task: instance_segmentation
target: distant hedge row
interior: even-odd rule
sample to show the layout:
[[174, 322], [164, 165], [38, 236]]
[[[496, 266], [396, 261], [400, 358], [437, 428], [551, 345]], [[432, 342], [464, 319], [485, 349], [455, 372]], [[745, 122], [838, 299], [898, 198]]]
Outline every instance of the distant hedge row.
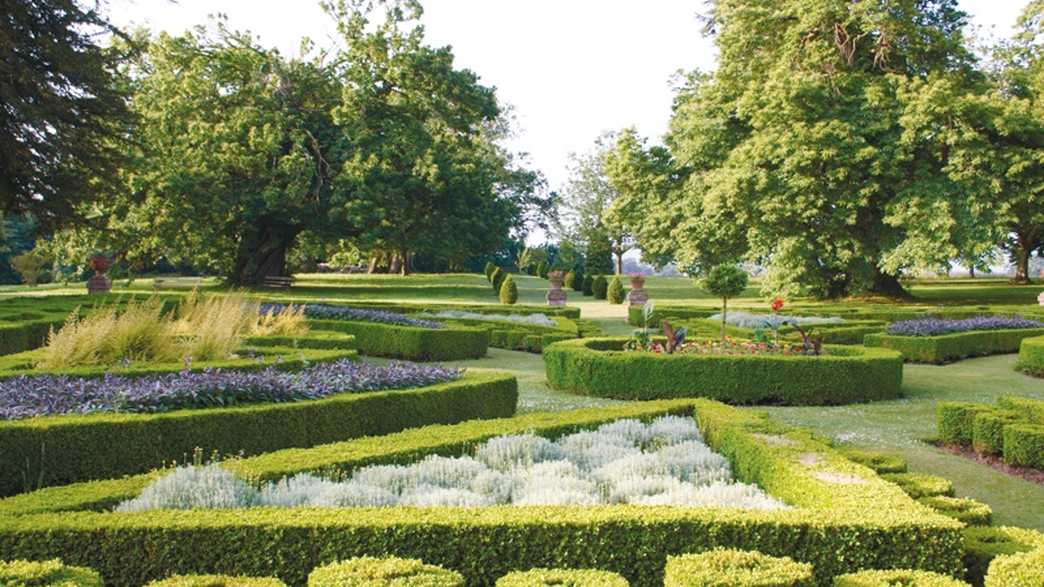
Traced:
[[774, 511], [613, 505], [588, 507], [576, 506], [440, 508], [316, 508], [189, 511], [155, 511], [143, 516], [102, 510], [136, 495], [155, 476], [147, 475], [54, 488], [0, 500], [0, 552], [15, 558], [48, 558], [61, 555], [67, 563], [95, 568], [112, 584], [139, 585], [174, 572], [278, 577], [292, 585], [303, 585], [312, 569], [330, 561], [361, 556], [395, 556], [419, 559], [459, 572], [469, 585], [489, 586], [511, 571], [544, 568], [599, 569], [618, 573], [636, 585], [661, 585], [668, 556], [723, 548], [751, 549], [813, 565], [816, 584], [825, 585], [835, 576], [867, 568], [910, 568], [956, 575], [962, 571], [961, 525], [914, 502], [897, 487], [880, 479], [872, 470], [849, 461], [809, 433], [778, 425], [761, 415], [705, 400], [678, 400], [625, 405], [557, 413], [534, 413], [512, 418], [429, 427], [304, 449], [291, 449], [222, 463], [248, 479], [273, 480], [305, 471], [351, 471], [364, 465], [412, 462], [428, 454], [461, 455], [490, 437], [528, 432], [553, 437], [623, 418], [649, 419], [666, 413], [693, 414], [708, 444], [729, 460], [738, 480], [757, 484], [792, 507]]
[[1018, 352], [1021, 342], [1025, 339], [1044, 335], [1044, 329], [1012, 329], [1006, 330], [973, 331], [933, 336], [899, 336], [883, 334], [872, 334], [865, 336], [865, 346], [890, 348], [901, 352], [905, 360], [912, 362], [941, 364], [970, 357]]
[[212, 450], [224, 455], [257, 454], [292, 447], [307, 447], [363, 436], [386, 434], [413, 427], [440, 423], [445, 424], [480, 418], [498, 418], [513, 415], [517, 402], [517, 382], [509, 374], [468, 374], [456, 381], [415, 389], [343, 394], [318, 400], [177, 411], [164, 413], [67, 415], [0, 422], [0, 495], [9, 495], [40, 486], [50, 486], [145, 472], [172, 460], [183, 461], [199, 446], [208, 456]]
[[941, 441], [971, 447], [979, 453], [991, 455], [1002, 455], [1007, 464], [1044, 470], [1044, 401], [1012, 396], [1006, 396], [999, 399], [997, 405], [962, 402], [940, 402], [936, 408], [938, 436]]
[[484, 329], [456, 326], [434, 329], [373, 322], [317, 319], [312, 319], [307, 322], [313, 329], [336, 331], [354, 335], [359, 352], [364, 355], [386, 357], [419, 361], [447, 361], [479, 358], [485, 356], [489, 343], [489, 334]]
[[826, 347], [829, 353], [819, 357], [764, 355], [743, 355], [733, 356], [639, 352], [621, 351], [625, 338], [590, 338], [556, 343], [543, 350], [547, 380], [553, 387], [581, 394], [629, 400], [643, 400], [682, 397], [705, 397], [735, 404], [773, 403], [795, 405], [842, 404], [900, 397], [902, 377], [902, 358], [894, 351], [856, 347]]

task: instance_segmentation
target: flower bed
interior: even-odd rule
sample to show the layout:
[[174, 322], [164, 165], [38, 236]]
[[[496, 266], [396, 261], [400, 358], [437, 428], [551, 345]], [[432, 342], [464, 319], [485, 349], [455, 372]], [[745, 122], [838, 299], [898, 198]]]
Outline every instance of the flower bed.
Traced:
[[111, 584], [137, 585], [169, 573], [205, 572], [257, 576], [277, 576], [292, 585], [304, 584], [309, 571], [325, 562], [352, 557], [394, 555], [418, 559], [460, 572], [469, 584], [490, 585], [509, 572], [537, 567], [596, 568], [619, 573], [636, 585], [661, 585], [667, 556], [719, 547], [752, 549], [813, 564], [817, 584], [828, 584], [833, 576], [867, 568], [914, 568], [956, 574], [962, 569], [960, 524], [914, 502], [897, 487], [878, 478], [871, 470], [849, 461], [809, 433], [785, 428], [760, 415], [704, 400], [678, 400], [556, 413], [535, 413], [513, 418], [423, 428], [307, 449], [295, 449], [225, 462], [226, 469], [246, 479], [276, 480], [308, 471], [353, 471], [368, 465], [410, 462], [427, 455], [457, 456], [498, 435], [532, 433], [552, 440], [623, 418], [647, 420], [666, 414], [681, 416], [694, 412], [706, 444], [726, 458], [740, 481], [756, 484], [791, 508], [774, 510], [623, 505], [591, 506], [388, 508], [323, 508], [155, 511], [146, 514], [112, 512], [109, 508], [140, 493], [158, 474], [53, 488], [0, 501], [0, 549], [11, 557], [63, 555], [68, 561], [96, 568]]
[[626, 338], [595, 338], [555, 343], [544, 349], [545, 368], [548, 381], [553, 387], [583, 394], [630, 400], [643, 400], [678, 397], [706, 397], [736, 404], [769, 403], [803, 405], [841, 404], [899, 397], [902, 378], [902, 358], [897, 352], [859, 347], [825, 347], [827, 354], [823, 356], [668, 354], [622, 351]]
[[425, 313], [417, 315], [423, 318], [431, 317], [435, 318], [457, 320], [471, 320], [487, 322], [497, 322], [529, 326], [537, 326], [549, 328], [558, 328], [558, 323], [542, 313], [522, 315], [510, 314], [488, 314], [466, 311], [445, 310], [435, 313]]
[[[304, 313], [308, 318], [326, 320], [339, 320], [372, 322], [432, 329], [438, 329], [444, 327], [441, 322], [413, 318], [391, 311], [322, 304], [304, 304]], [[277, 314], [287, 308], [285, 304], [273, 303], [267, 303], [261, 305], [261, 313], [273, 312]]]
[[1018, 352], [1021, 342], [1025, 339], [1044, 335], [1044, 327], [1034, 328], [1021, 327], [1016, 329], [976, 330], [936, 335], [905, 336], [886, 334], [870, 334], [865, 337], [864, 344], [871, 347], [882, 347], [900, 351], [905, 360], [912, 362], [941, 364], [970, 357], [1012, 353]]
[[197, 408], [222, 407], [240, 404], [313, 400], [340, 393], [412, 388], [450, 381], [461, 377], [461, 370], [405, 363], [382, 366], [350, 360], [307, 366], [299, 371], [280, 371], [271, 367], [258, 371], [241, 371], [225, 369], [210, 369], [137, 377], [106, 374], [101, 377], [84, 378], [59, 375], [30, 375], [0, 379], [0, 419], [7, 420], [51, 415], [108, 412], [145, 413]]
[[407, 389], [335, 394], [316, 400], [278, 403], [263, 403], [147, 414], [98, 414], [50, 416], [0, 422], [0, 495], [8, 495], [31, 488], [144, 472], [172, 460], [183, 460], [198, 447], [207, 452], [254, 454], [291, 447], [304, 447], [362, 436], [388, 433], [415, 426], [512, 415], [517, 402], [517, 384], [514, 377], [495, 373], [487, 374], [466, 374], [458, 380]]
[[[777, 329], [787, 324], [797, 324], [801, 326], [840, 325], [845, 323], [845, 319], [838, 317], [796, 316], [777, 314], [758, 314], [740, 311], [731, 311], [726, 316], [726, 324], [749, 329]], [[721, 313], [716, 313], [706, 319], [712, 322], [720, 323], [722, 318]]]
[[990, 316], [980, 316], [972, 318], [960, 319], [926, 318], [894, 322], [887, 327], [886, 334], [896, 336], [929, 336], [976, 331], [1031, 329], [1044, 329], [1044, 322], [1016, 317]]
[[183, 466], [154, 481], [140, 495], [119, 505], [116, 510], [127, 512], [161, 509], [203, 509], [265, 507], [389, 507], [399, 505], [472, 507], [498, 505], [603, 505], [619, 503], [650, 505], [707, 506], [752, 509], [783, 509], [785, 504], [766, 495], [758, 486], [734, 482], [728, 462], [705, 445], [692, 417], [663, 416], [648, 424], [632, 419], [617, 420], [590, 431], [582, 431], [551, 440], [530, 434], [498, 436], [481, 444], [470, 454], [458, 457], [432, 455], [409, 465], [374, 465], [355, 470], [347, 480], [336, 481], [307, 473], [268, 483], [257, 489], [218, 464]]
[[1020, 344], [1019, 357], [1017, 367], [1019, 370], [1027, 374], [1038, 377], [1044, 377], [1044, 336], [1023, 339]]

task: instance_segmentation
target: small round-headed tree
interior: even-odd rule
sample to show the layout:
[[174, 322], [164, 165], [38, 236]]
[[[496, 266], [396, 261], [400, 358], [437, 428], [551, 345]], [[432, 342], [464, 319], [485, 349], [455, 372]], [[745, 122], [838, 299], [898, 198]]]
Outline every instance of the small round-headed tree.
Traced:
[[599, 275], [594, 278], [592, 285], [592, 291], [595, 299], [604, 300], [607, 298], [608, 282], [604, 275]]
[[607, 296], [609, 303], [614, 304], [622, 304], [626, 298], [626, 291], [619, 277], [615, 275], [608, 285]]
[[499, 298], [501, 303], [511, 305], [516, 303], [518, 298], [518, 289], [511, 275], [507, 275], [503, 280], [499, 293]]
[[581, 293], [585, 296], [589, 296], [593, 295], [593, 287], [594, 277], [588, 274], [584, 276], [582, 283]]
[[702, 289], [723, 300], [721, 330], [721, 339], [725, 339], [727, 308], [727, 300], [738, 296], [746, 289], [748, 282], [747, 273], [737, 265], [729, 264], [723, 264], [712, 267], [699, 282]]

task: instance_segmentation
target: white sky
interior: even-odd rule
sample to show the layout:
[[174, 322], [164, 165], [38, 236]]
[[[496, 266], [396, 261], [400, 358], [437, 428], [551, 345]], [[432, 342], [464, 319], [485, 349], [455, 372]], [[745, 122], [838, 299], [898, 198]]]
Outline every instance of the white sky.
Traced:
[[[701, 36], [696, 14], [705, 8], [704, 0], [424, 0], [424, 22], [431, 45], [452, 45], [459, 65], [474, 70], [485, 84], [497, 87], [500, 100], [515, 106], [522, 132], [515, 147], [531, 154], [531, 162], [546, 175], [554, 189], [565, 180], [566, 157], [571, 152], [586, 150], [600, 133], [633, 125], [645, 136], [659, 137], [666, 129], [671, 103], [670, 77], [678, 70], [711, 69], [716, 58], [712, 44]], [[113, 0], [110, 7], [116, 25], [142, 24], [152, 29], [177, 33], [206, 21], [209, 13], [226, 13], [233, 28], [252, 31], [264, 44], [280, 48], [285, 54], [296, 55], [301, 37], [309, 36], [321, 46], [331, 45], [336, 32], [315, 0]], [[960, 0], [960, 6], [972, 16], [973, 23], [1006, 37], [1027, 0]]]

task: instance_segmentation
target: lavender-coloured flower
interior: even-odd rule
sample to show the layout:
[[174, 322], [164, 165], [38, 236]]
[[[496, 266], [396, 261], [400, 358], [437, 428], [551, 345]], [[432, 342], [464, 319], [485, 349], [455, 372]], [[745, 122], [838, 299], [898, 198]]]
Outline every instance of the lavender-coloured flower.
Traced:
[[[304, 313], [307, 318], [375, 322], [432, 329], [443, 329], [443, 324], [435, 321], [413, 318], [397, 313], [389, 311], [323, 304], [304, 304]], [[260, 313], [263, 315], [271, 312], [276, 315], [288, 307], [284, 304], [267, 303], [260, 306]]]
[[1044, 322], [1026, 319], [1018, 316], [1012, 317], [1002, 317], [980, 316], [975, 318], [959, 319], [927, 318], [901, 321], [893, 323], [887, 327], [886, 334], [901, 336], [933, 336], [945, 334], [973, 331], [1007, 329], [1021, 329], [1044, 328]]
[[245, 403], [284, 402], [318, 399], [339, 393], [414, 388], [459, 379], [463, 370], [403, 362], [382, 366], [358, 361], [342, 360], [335, 362], [317, 364], [295, 372], [282, 371], [272, 368], [254, 371], [212, 369], [136, 377], [107, 374], [99, 378], [90, 378], [56, 375], [28, 375], [0, 380], [0, 419], [18, 419], [44, 415], [104, 412], [161, 412], [178, 409], [216, 407]]

